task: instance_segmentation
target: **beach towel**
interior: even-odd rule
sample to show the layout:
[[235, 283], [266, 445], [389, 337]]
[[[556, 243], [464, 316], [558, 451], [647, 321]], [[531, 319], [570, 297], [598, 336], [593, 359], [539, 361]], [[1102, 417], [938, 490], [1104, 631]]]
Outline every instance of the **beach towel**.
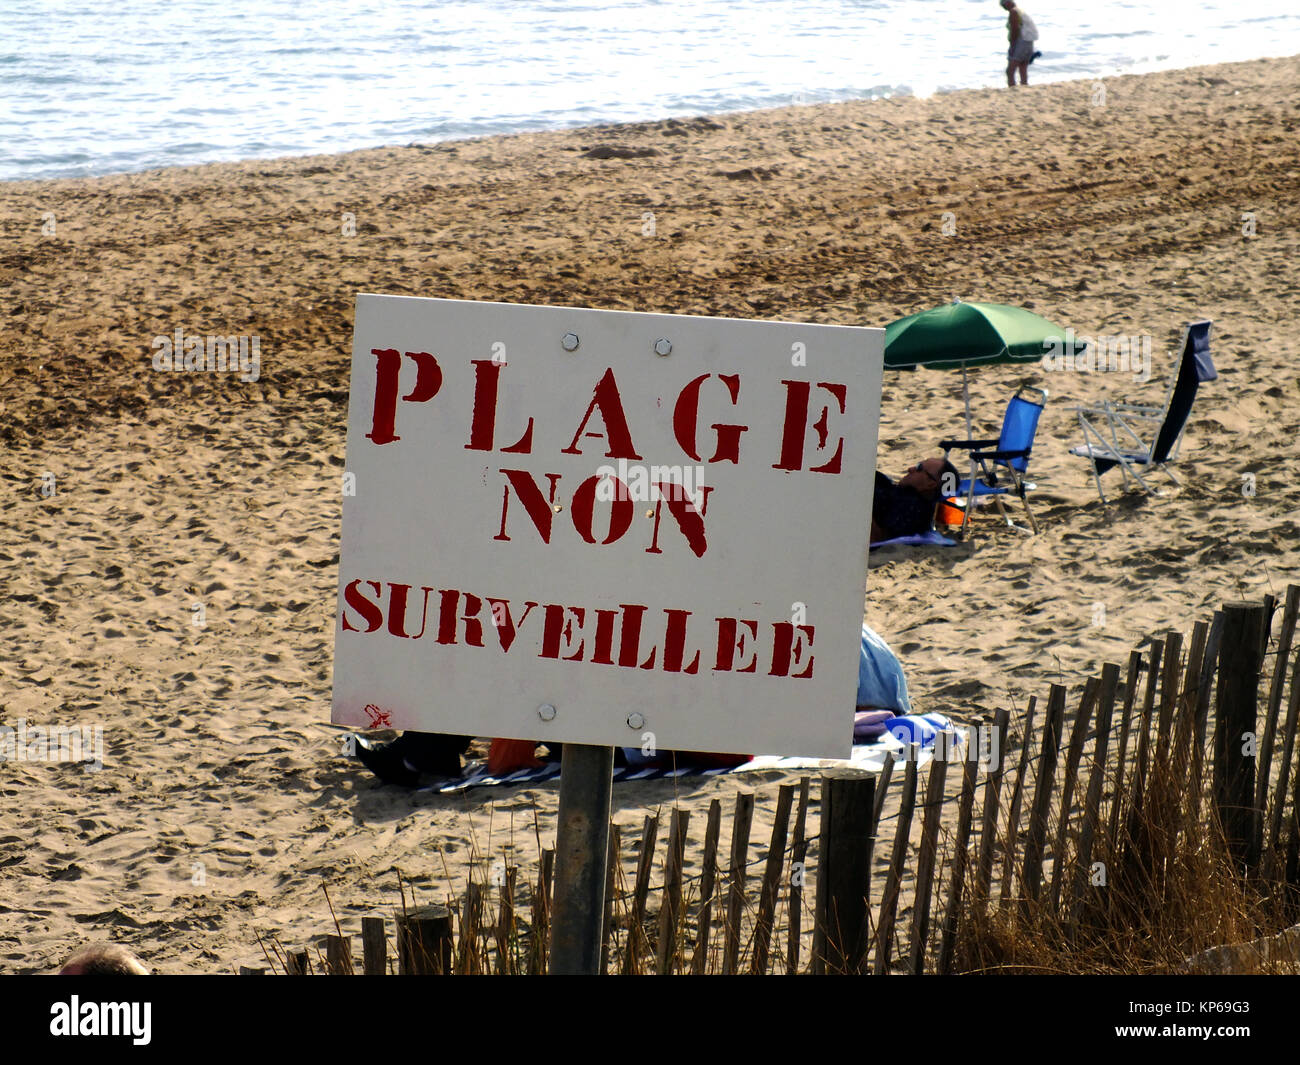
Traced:
[[875, 739], [888, 731], [888, 722], [896, 716], [891, 710], [867, 710], [855, 712], [855, 718], [853, 738], [855, 744], [862, 743]]
[[[882, 771], [887, 757], [892, 756], [896, 763], [907, 758], [908, 745], [886, 731], [874, 740], [863, 743], [855, 743], [850, 757], [843, 760], [806, 758], [802, 757], [760, 756], [736, 768], [734, 772], [751, 772], [763, 770], [825, 769], [840, 766], [862, 769], [878, 773]], [[944, 715], [932, 713], [920, 716], [933, 730], [917, 751], [918, 769], [932, 761], [937, 733], [946, 728], [953, 729], [958, 740], [953, 752], [964, 752], [970, 730], [959, 726]], [[949, 756], [956, 759], [965, 758], [963, 753], [954, 753]]]
[[874, 549], [887, 546], [906, 545], [956, 546], [957, 541], [944, 536], [934, 530], [930, 530], [925, 533], [909, 535], [870, 543], [870, 549]]
[[886, 723], [885, 730], [904, 745], [918, 743], [926, 747], [933, 745], [939, 728], [924, 716], [917, 715], [913, 716], [896, 716]]
[[[886, 731], [872, 740], [854, 745], [848, 759], [823, 759], [798, 756], [758, 756], [738, 766], [730, 767], [631, 765], [614, 768], [613, 779], [615, 783], [694, 776], [708, 777], [729, 773], [744, 773], [764, 771], [817, 770], [842, 766], [881, 772], [889, 755], [897, 762], [906, 758], [907, 745]], [[539, 768], [525, 768], [501, 775], [491, 774], [484, 762], [471, 763], [461, 776], [436, 780], [416, 790], [444, 794], [459, 793], [473, 788], [548, 783], [560, 777], [560, 762], [544, 762]], [[958, 738], [958, 750], [964, 749], [967, 732], [942, 714], [933, 713], [919, 716], [930, 728], [924, 732], [917, 756], [918, 768], [933, 760], [933, 751], [937, 732], [945, 728], [954, 728]]]

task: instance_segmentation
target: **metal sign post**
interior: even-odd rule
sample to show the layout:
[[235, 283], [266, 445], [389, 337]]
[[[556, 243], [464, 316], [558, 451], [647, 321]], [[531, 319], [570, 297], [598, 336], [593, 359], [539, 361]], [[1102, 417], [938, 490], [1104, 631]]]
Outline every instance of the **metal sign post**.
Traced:
[[603, 937], [613, 763], [613, 748], [566, 744], [563, 749], [560, 786], [553, 913], [551, 927], [550, 973], [564, 975], [598, 975]]

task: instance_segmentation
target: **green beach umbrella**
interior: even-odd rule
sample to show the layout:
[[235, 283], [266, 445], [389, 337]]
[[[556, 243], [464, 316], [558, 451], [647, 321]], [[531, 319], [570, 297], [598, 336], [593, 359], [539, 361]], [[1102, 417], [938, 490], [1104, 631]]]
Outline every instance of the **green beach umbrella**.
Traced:
[[905, 317], [886, 325], [884, 366], [887, 371], [921, 368], [962, 369], [968, 438], [971, 431], [970, 397], [966, 372], [968, 367], [1002, 363], [1037, 362], [1044, 357], [1054, 339], [1063, 344], [1065, 333], [1058, 326], [1033, 312], [1007, 305], [954, 300], [952, 303]]
[[886, 325], [885, 369], [911, 369], [921, 366], [937, 369], [955, 369], [969, 366], [1013, 362], [1036, 362], [1046, 354], [1045, 340], [1063, 340], [1065, 334], [1057, 325], [1030, 311], [1002, 304], [955, 301], [949, 304], [908, 316]]

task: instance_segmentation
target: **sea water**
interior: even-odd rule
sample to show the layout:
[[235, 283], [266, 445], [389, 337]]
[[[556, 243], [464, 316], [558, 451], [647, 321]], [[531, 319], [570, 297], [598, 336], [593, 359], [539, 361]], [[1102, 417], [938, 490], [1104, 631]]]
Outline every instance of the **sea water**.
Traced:
[[[493, 134], [988, 86], [1004, 85], [1006, 13], [992, 0], [419, 0], [0, 0], [0, 179], [82, 176], [215, 161], [323, 152]], [[1122, 0], [1025, 0], [1040, 33], [1041, 58], [1031, 67], [1031, 81], [1087, 78], [1300, 52], [1300, 4], [1295, 0], [1167, 0], [1145, 4]]]

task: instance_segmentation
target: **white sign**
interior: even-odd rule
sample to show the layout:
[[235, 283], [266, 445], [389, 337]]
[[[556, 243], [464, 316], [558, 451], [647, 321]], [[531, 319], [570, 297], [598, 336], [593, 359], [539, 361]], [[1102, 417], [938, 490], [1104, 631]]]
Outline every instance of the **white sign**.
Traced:
[[841, 757], [851, 749], [883, 361], [883, 330], [876, 329], [363, 295], [356, 306], [336, 636], [333, 721], [345, 725], [676, 750]]

